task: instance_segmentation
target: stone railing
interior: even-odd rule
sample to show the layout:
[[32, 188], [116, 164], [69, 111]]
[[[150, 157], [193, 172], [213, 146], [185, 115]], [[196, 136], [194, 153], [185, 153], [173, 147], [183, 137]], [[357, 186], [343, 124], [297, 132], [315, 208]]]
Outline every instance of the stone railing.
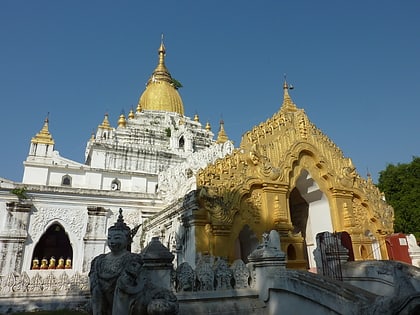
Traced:
[[172, 281], [173, 287], [176, 292], [193, 291], [208, 291], [232, 289], [241, 289], [250, 288], [251, 284], [251, 272], [244, 262], [240, 259], [235, 261], [230, 267], [224, 259], [211, 256], [200, 256], [197, 263], [195, 271], [187, 261], [179, 265], [173, 273]]
[[286, 260], [285, 253], [280, 250], [280, 238], [277, 231], [272, 231], [268, 234], [264, 233], [262, 243], [248, 257], [250, 263], [247, 265], [240, 259], [234, 261], [230, 268], [224, 259], [206, 255], [198, 255], [195, 271], [186, 261], [179, 265], [173, 275], [172, 280], [173, 286], [176, 292], [189, 291], [207, 291], [233, 289], [260, 289], [267, 278], [280, 270], [285, 270]]
[[89, 292], [89, 282], [87, 274], [74, 273], [72, 274], [65, 271], [51, 271], [49, 272], [30, 272], [31, 276], [27, 272], [17, 273], [11, 273], [7, 275], [1, 275], [0, 286], [0, 297], [15, 296], [36, 296], [52, 294], [57, 295], [77, 295]]

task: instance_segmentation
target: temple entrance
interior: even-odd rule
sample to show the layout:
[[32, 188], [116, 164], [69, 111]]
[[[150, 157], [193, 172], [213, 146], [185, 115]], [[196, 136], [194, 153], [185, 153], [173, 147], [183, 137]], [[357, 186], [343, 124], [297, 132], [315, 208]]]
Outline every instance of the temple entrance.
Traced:
[[50, 226], [45, 233], [44, 233], [35, 247], [32, 258], [32, 260], [37, 259], [41, 261], [41, 259], [47, 259], [49, 263], [52, 258], [56, 259], [57, 263], [60, 258], [73, 260], [73, 252], [68, 235], [60, 224], [56, 223]]
[[248, 263], [248, 257], [251, 253], [252, 251], [256, 249], [259, 244], [259, 241], [257, 237], [253, 231], [252, 231], [248, 225], [245, 225], [242, 229], [235, 243], [235, 259], [240, 259], [244, 261], [246, 263]]
[[318, 233], [327, 231], [331, 232], [333, 231], [329, 204], [325, 195], [320, 189], [318, 185], [308, 172], [309, 171], [303, 170], [296, 182], [296, 186], [291, 192], [289, 198], [290, 213], [293, 226], [293, 234], [298, 234], [299, 232], [304, 239], [306, 249], [304, 256], [308, 263], [307, 268], [316, 270], [316, 265], [313, 253], [316, 247], [316, 236]]

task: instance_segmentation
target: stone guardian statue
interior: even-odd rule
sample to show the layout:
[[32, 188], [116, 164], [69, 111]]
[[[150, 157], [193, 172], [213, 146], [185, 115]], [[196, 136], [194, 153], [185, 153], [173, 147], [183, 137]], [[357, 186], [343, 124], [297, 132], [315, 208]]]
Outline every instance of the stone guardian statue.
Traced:
[[130, 229], [124, 222], [122, 214], [122, 208], [120, 212], [117, 222], [108, 229], [108, 235], [107, 244], [110, 249], [110, 253], [98, 255], [92, 262], [89, 276], [91, 296], [92, 315], [131, 315], [164, 314], [178, 314], [178, 305], [176, 296], [169, 290], [156, 287], [149, 280], [148, 272], [142, 268], [143, 264], [142, 255], [129, 252], [129, 250], [132, 240], [132, 234]]

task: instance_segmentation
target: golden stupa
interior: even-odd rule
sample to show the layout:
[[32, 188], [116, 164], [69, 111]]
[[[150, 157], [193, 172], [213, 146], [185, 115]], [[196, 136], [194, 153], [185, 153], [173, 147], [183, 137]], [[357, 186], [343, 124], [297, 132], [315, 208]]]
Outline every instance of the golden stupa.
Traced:
[[165, 65], [165, 56], [166, 50], [162, 40], [158, 51], [159, 57], [158, 65], [153, 72], [146, 85], [146, 89], [141, 96], [137, 108], [137, 112], [144, 110], [152, 110], [174, 112], [184, 116], [184, 109], [182, 100], [178, 92], [179, 82], [172, 78], [168, 70]]

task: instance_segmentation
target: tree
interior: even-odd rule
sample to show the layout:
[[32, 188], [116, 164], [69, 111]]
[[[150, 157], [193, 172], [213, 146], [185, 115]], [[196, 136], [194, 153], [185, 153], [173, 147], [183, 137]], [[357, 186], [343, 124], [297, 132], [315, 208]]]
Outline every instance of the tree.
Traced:
[[414, 157], [411, 163], [393, 165], [393, 164], [387, 165], [386, 169], [379, 173], [378, 187], [385, 194], [386, 200], [394, 209], [395, 213], [395, 217], [394, 228], [395, 232], [401, 232], [407, 234], [414, 234], [418, 240], [420, 237], [420, 157]]

